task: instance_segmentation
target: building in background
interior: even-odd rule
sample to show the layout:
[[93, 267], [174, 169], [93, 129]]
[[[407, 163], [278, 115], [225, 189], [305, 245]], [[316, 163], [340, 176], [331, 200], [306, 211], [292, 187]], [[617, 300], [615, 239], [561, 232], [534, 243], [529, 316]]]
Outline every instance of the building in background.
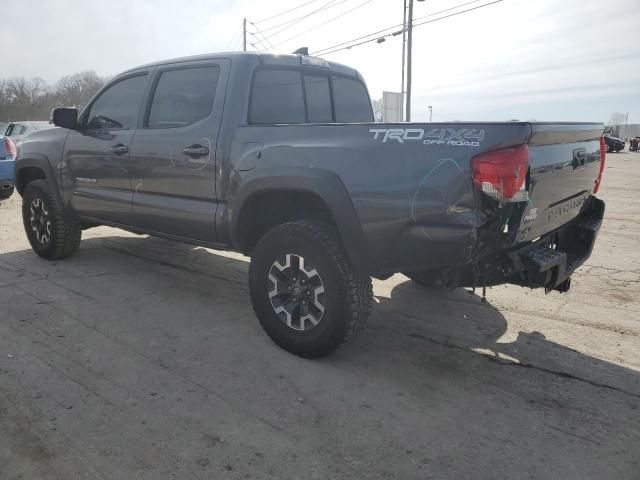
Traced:
[[404, 117], [403, 100], [403, 94], [396, 92], [383, 91], [383, 96], [382, 121], [387, 122], [402, 122]]

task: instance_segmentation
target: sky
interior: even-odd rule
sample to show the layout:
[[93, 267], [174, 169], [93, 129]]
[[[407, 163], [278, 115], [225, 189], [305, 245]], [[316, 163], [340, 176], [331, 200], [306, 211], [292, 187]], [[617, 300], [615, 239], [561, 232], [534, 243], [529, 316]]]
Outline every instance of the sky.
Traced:
[[[428, 105], [433, 106], [433, 121], [482, 120], [607, 121], [613, 112], [629, 112], [629, 123], [640, 123], [640, 7], [637, 0], [503, 0], [493, 5], [414, 28], [413, 69], [413, 121], [428, 120]], [[112, 75], [137, 65], [180, 56], [240, 49], [242, 18], [249, 18], [249, 43], [267, 37], [278, 53], [288, 53], [304, 45], [313, 52], [402, 23], [403, 0], [190, 0], [184, 3], [173, 0], [113, 0], [98, 2], [83, 0], [26, 0], [22, 2], [2, 2], [0, 40], [3, 46], [0, 65], [0, 77], [41, 77], [51, 83], [68, 74], [91, 69], [102, 75]], [[382, 97], [382, 91], [401, 91], [401, 36], [394, 36], [381, 43], [374, 42], [322, 56], [327, 59], [353, 66], [363, 74], [373, 98]], [[417, 23], [492, 1], [483, 0], [437, 15], [433, 15], [471, 0], [415, 0], [414, 17]], [[278, 14], [294, 7], [301, 7], [284, 15]], [[302, 19], [277, 27], [305, 15]]]

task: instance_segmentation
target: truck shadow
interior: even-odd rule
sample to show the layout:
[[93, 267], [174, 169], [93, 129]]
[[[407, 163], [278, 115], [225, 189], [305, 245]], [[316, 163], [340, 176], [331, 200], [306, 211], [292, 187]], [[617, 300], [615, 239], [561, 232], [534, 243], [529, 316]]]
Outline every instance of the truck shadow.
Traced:
[[[507, 320], [490, 302], [482, 303], [479, 296], [464, 289], [436, 290], [419, 286], [399, 275], [400, 281], [393, 286], [388, 297], [377, 292], [384, 289], [384, 284], [377, 284], [374, 308], [367, 328], [354, 344], [345, 346], [327, 362], [355, 361], [352, 357], [369, 356], [373, 350], [378, 355], [387, 353], [397, 355], [397, 361], [411, 363], [425, 354], [439, 348], [455, 355], [465, 352], [502, 365], [516, 365], [626, 391], [640, 396], [640, 374], [633, 370], [582, 353], [547, 339], [542, 332], [509, 331]], [[155, 269], [136, 268], [136, 275], [143, 277], [145, 282], [166, 282], [166, 289], [192, 291], [194, 284], [205, 285], [207, 290], [215, 293], [206, 296], [206, 301], [215, 303], [218, 298], [237, 303], [248, 311], [239, 317], [251, 323], [260, 334], [260, 327], [251, 310], [247, 284], [248, 259], [152, 237], [100, 237], [83, 241], [81, 251], [93, 250], [86, 258], [86, 265], [99, 270], [118, 263], [118, 257], [138, 262], [151, 263], [162, 269], [169, 268], [177, 271], [168, 276]], [[66, 268], [74, 269], [73, 261], [59, 263]], [[516, 292], [524, 292], [518, 287], [513, 287]], [[105, 265], [94, 265], [98, 261]]]
[[[191, 437], [164, 419], [176, 416], [196, 429], [221, 430], [215, 412], [219, 395], [247, 416], [242, 426], [267, 421], [269, 439], [294, 438], [295, 448], [336, 449], [341, 455], [323, 454], [322, 461], [345, 462], [356, 471], [367, 466], [384, 474], [375, 478], [418, 478], [419, 470], [433, 478], [635, 478], [640, 430], [640, 373], [585, 354], [545, 338], [544, 333], [518, 331], [498, 309], [463, 290], [436, 291], [417, 286], [400, 276], [375, 284], [376, 302], [368, 327], [354, 344], [348, 345], [326, 359], [311, 361], [292, 356], [276, 347], [262, 331], [250, 305], [247, 284], [248, 259], [154, 238], [104, 236], [83, 240], [79, 253], [71, 259], [54, 263], [41, 260], [28, 250], [0, 254], [0, 287], [15, 288], [16, 300], [7, 304], [3, 323], [27, 336], [45, 332], [38, 342], [75, 345], [67, 352], [77, 364], [78, 375], [85, 376], [85, 352], [97, 352], [91, 369], [119, 387], [135, 393], [140, 382], [160, 394], [138, 396], [142, 406], [155, 405], [155, 398], [183, 397], [183, 401], [166, 407], [172, 413], [154, 424], [171, 450], [182, 451]], [[90, 429], [92, 417], [82, 417]], [[186, 401], [203, 390], [203, 396]]]
[[[374, 317], [369, 328], [377, 335], [388, 338], [391, 332], [413, 340], [416, 348], [422, 341], [456, 352], [465, 351], [500, 365], [523, 367], [567, 379], [571, 379], [629, 393], [640, 398], [640, 372], [586, 354], [546, 338], [545, 333], [538, 331], [519, 331], [509, 326], [505, 316], [490, 303], [490, 293], [487, 303], [481, 302], [480, 296], [465, 289], [439, 290], [422, 287], [408, 280], [398, 284], [391, 290], [390, 298], [376, 297], [379, 303], [374, 309]], [[572, 323], [565, 323], [563, 328], [572, 329]], [[525, 293], [518, 287], [513, 287], [515, 291]]]

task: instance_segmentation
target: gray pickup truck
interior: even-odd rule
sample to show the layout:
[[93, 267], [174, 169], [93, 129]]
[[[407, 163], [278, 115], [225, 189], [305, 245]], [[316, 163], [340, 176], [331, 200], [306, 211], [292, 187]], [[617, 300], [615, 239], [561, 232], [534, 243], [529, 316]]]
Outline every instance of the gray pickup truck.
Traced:
[[258, 318], [268, 335], [284, 349], [307, 358], [324, 356], [355, 337], [364, 327], [372, 305], [372, 277], [385, 278], [400, 271], [419, 284], [443, 288], [488, 286], [506, 283], [566, 292], [572, 274], [590, 255], [604, 212], [604, 203], [596, 197], [604, 166], [603, 125], [591, 123], [374, 123], [370, 99], [361, 75], [351, 68], [304, 55], [272, 55], [253, 53], [224, 53], [165, 61], [136, 68], [115, 77], [82, 111], [61, 107], [52, 111], [52, 121], [58, 128], [34, 133], [20, 145], [16, 167], [16, 188], [23, 198], [22, 212], [26, 234], [35, 253], [47, 259], [61, 259], [78, 250], [82, 230], [102, 224], [208, 247], [238, 251], [251, 257], [249, 279], [251, 300]]

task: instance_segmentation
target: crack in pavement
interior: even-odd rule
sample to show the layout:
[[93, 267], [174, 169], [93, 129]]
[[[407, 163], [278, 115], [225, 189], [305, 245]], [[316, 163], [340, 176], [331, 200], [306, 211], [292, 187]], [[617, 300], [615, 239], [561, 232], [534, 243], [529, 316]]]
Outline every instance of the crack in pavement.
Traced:
[[[464, 347], [446, 342], [441, 342], [433, 338], [425, 336], [421, 334], [416, 334], [397, 332], [401, 335], [413, 338], [424, 340], [443, 347], [457, 350], [477, 355], [489, 361], [505, 366], [516, 366], [529, 369], [533, 369], [541, 372], [558, 376], [567, 379], [583, 382], [598, 388], [602, 388], [621, 393], [640, 399], [640, 394], [638, 394], [606, 384], [597, 382], [562, 371], [542, 367], [532, 364], [510, 360], [496, 356], [493, 356]], [[501, 353], [493, 351], [497, 354]]]

